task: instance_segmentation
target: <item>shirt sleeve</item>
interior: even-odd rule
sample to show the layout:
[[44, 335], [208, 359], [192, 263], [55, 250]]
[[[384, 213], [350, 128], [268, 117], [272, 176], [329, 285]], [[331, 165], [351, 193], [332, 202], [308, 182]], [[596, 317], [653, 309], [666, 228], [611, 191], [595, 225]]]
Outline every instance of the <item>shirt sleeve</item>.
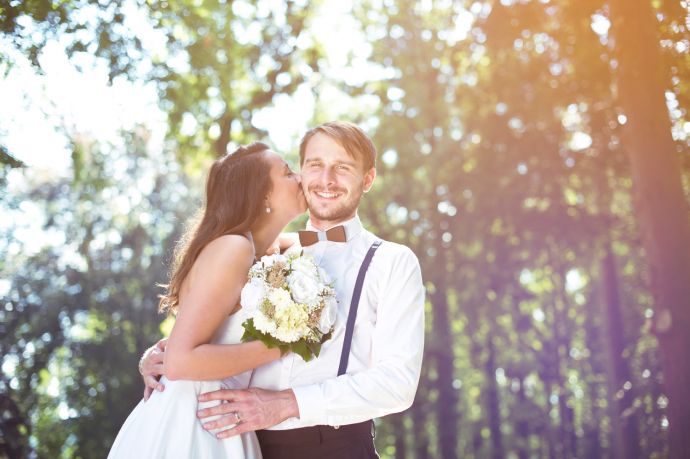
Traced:
[[402, 246], [403, 250], [394, 259], [390, 276], [380, 294], [372, 345], [372, 363], [367, 370], [331, 378], [320, 382], [293, 388], [299, 409], [301, 423], [308, 425], [342, 425], [360, 422], [404, 410], [410, 407], [413, 402], [420, 376], [424, 342], [424, 304], [425, 298], [421, 272], [417, 258], [409, 248]]

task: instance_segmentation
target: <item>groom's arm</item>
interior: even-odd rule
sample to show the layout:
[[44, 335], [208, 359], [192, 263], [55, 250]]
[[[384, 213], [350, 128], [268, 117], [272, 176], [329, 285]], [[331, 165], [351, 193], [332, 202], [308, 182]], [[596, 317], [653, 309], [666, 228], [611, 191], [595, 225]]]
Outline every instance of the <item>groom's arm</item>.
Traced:
[[418, 260], [411, 250], [407, 248], [397, 255], [386, 286], [380, 293], [372, 345], [372, 364], [367, 370], [335, 377], [313, 384], [293, 388], [301, 421], [307, 425], [341, 425], [359, 422], [405, 410], [413, 403], [421, 371], [424, 337], [424, 289]]
[[[359, 372], [335, 377], [313, 384], [296, 387], [290, 390], [277, 392], [260, 389], [221, 391], [201, 395], [200, 400], [224, 400], [228, 402], [213, 408], [199, 411], [199, 415], [202, 419], [212, 415], [239, 412], [242, 422], [236, 427], [218, 434], [219, 439], [245, 432], [270, 427], [292, 417], [298, 417], [308, 425], [340, 425], [356, 423], [407, 409], [413, 402], [421, 370], [424, 336], [424, 290], [418, 260], [408, 248], [398, 254], [386, 286], [381, 293], [372, 345], [372, 364], [369, 369]], [[237, 421], [232, 415], [206, 424], [207, 429], [223, 428]]]

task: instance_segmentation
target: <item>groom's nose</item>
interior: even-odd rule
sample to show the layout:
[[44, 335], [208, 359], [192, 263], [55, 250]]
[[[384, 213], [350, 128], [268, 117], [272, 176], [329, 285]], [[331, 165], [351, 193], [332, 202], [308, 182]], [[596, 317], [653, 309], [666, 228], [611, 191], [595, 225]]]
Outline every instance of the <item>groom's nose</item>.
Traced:
[[319, 176], [319, 180], [323, 186], [323, 184], [331, 184], [335, 183], [335, 175], [334, 168], [328, 167], [324, 167], [321, 172]]

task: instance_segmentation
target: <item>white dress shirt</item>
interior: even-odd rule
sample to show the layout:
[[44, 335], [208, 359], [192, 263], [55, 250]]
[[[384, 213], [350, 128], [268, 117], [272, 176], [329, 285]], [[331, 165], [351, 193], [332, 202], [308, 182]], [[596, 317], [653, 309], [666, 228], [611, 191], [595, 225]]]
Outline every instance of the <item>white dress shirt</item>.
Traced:
[[[306, 362], [297, 354], [289, 354], [281, 359], [255, 369], [250, 384], [254, 387], [276, 390], [293, 389], [301, 417], [289, 419], [271, 428], [279, 430], [319, 425], [342, 425], [360, 422], [407, 409], [412, 404], [418, 384], [421, 369], [424, 339], [424, 291], [419, 263], [413, 252], [405, 246], [385, 241], [376, 251], [366, 275], [358, 309], [346, 375], [337, 376], [349, 309], [356, 278], [363, 260], [372, 243], [378, 238], [363, 228], [360, 219], [356, 216], [344, 224], [347, 243], [321, 241], [303, 249], [332, 277], [338, 301], [338, 313], [332, 338], [323, 344], [319, 357]], [[309, 221], [306, 229], [315, 230]]]

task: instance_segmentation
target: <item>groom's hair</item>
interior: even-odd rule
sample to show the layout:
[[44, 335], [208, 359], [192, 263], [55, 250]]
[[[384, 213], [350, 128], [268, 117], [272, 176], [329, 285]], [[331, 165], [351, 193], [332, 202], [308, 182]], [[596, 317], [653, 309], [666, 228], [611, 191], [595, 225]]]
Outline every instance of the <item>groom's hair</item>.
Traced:
[[334, 121], [325, 123], [317, 126], [306, 132], [301, 141], [300, 146], [300, 165], [303, 165], [304, 161], [306, 147], [310, 139], [315, 135], [319, 133], [323, 134], [334, 140], [347, 151], [350, 156], [356, 160], [362, 160], [365, 172], [376, 166], [376, 149], [371, 139], [365, 134], [363, 130], [353, 123], [341, 121]]

